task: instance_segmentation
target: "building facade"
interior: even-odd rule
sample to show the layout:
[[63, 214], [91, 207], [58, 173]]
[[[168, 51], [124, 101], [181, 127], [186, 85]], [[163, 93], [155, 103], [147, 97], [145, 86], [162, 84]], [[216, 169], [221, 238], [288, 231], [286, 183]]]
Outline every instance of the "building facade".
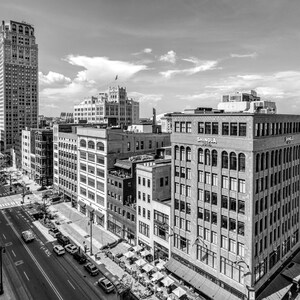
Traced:
[[35, 39], [35, 34], [33, 26], [25, 22], [3, 21], [0, 30], [0, 135], [1, 151], [7, 151], [13, 147], [16, 153], [18, 166], [21, 166], [21, 137], [22, 131], [25, 127], [32, 128], [37, 128], [38, 104], [38, 46]]
[[162, 146], [170, 144], [170, 134], [136, 133], [128, 132], [115, 128], [91, 128], [78, 127], [77, 133], [78, 137], [78, 208], [80, 212], [89, 216], [91, 212], [94, 214], [95, 221], [102, 226], [107, 228], [108, 219], [107, 210], [109, 206], [107, 194], [108, 192], [108, 170], [114, 169], [115, 164], [117, 159], [123, 159], [134, 156], [151, 152], [155, 153], [155, 149]]
[[170, 244], [173, 233], [173, 229], [170, 225], [171, 199], [171, 159], [158, 159], [153, 161], [141, 163], [137, 165], [136, 172], [137, 181], [136, 185], [137, 193], [137, 236], [138, 244], [146, 248], [155, 260], [160, 259], [168, 260], [170, 257]]
[[71, 201], [73, 207], [77, 208], [77, 178], [78, 174], [77, 165], [78, 154], [77, 149], [77, 127], [73, 125], [69, 124], [57, 124], [53, 126], [53, 161], [54, 179], [53, 186], [54, 184], [54, 189], [62, 195], [65, 201]]
[[84, 101], [79, 104], [74, 106], [74, 122], [77, 123], [85, 122], [94, 124], [99, 123], [104, 123], [110, 126], [122, 125], [126, 126], [131, 124], [138, 123], [139, 119], [139, 102], [133, 100], [128, 98], [126, 88], [121, 87], [117, 86], [118, 87], [109, 87], [108, 93], [99, 93], [98, 96], [85, 99]]
[[[299, 197], [300, 117], [291, 115], [229, 113], [201, 113], [195, 109], [195, 113], [173, 115], [173, 132], [171, 140], [174, 155], [172, 162], [172, 226], [174, 230], [171, 259], [167, 267], [179, 277], [186, 272], [185, 280], [201, 293], [215, 299], [223, 299], [227, 296], [231, 299], [257, 299], [267, 284], [269, 279], [280, 270], [281, 265], [294, 254], [299, 246]], [[182, 272], [177, 272], [178, 267]]]

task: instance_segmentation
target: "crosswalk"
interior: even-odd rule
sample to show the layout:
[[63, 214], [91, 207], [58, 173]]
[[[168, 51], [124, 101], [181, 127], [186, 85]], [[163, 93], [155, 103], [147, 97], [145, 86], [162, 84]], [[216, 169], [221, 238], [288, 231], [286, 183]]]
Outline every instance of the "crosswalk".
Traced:
[[21, 201], [10, 201], [12, 202], [0, 203], [0, 209], [2, 209], [6, 208], [19, 206], [21, 205]]

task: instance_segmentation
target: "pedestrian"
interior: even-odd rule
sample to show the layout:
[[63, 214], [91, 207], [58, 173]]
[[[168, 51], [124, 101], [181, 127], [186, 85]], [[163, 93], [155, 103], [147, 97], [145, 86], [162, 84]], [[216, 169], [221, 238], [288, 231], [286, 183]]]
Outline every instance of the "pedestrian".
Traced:
[[288, 299], [291, 300], [292, 298], [292, 294], [291, 290], [289, 290], [288, 295]]

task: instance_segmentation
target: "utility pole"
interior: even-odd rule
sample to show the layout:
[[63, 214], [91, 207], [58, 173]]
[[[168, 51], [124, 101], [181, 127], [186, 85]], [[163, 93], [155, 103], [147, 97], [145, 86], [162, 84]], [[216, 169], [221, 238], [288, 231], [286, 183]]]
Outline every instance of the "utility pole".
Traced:
[[90, 222], [90, 253], [91, 257], [93, 255], [92, 244], [92, 226], [93, 222], [94, 210], [90, 211], [90, 219], [89, 224]]

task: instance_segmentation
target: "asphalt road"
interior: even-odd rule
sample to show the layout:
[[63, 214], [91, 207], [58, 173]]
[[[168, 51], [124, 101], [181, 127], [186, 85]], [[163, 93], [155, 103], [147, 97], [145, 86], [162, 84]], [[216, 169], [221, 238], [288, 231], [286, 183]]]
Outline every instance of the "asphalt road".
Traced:
[[[35, 227], [31, 224], [33, 220], [21, 207], [16, 207], [0, 211], [0, 241], [5, 247], [6, 251], [3, 255], [3, 263], [19, 300], [35, 299], [52, 300], [56, 299], [63, 300], [108, 299], [115, 300], [119, 299], [116, 294], [107, 294], [95, 283], [100, 276], [92, 277], [84, 270], [83, 266], [78, 264], [68, 252], [64, 256], [59, 257], [52, 251], [53, 243], [48, 242]], [[30, 228], [36, 233], [36, 240], [31, 243], [26, 244], [21, 238], [21, 232]]]

